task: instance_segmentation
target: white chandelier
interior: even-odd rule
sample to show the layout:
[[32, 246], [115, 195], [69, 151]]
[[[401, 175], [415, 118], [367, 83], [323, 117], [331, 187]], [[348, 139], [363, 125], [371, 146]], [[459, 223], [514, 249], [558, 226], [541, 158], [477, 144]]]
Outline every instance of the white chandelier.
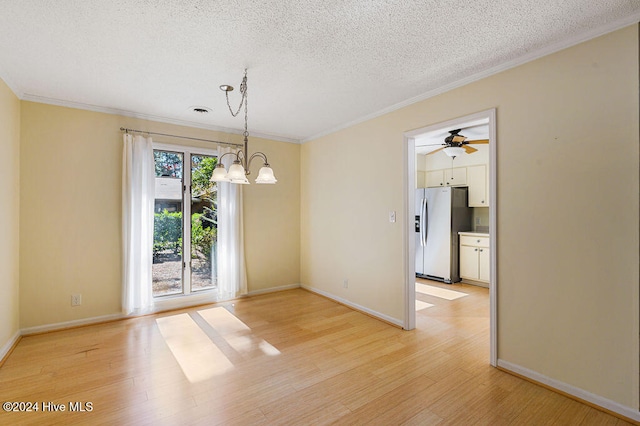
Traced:
[[[240, 150], [236, 153], [226, 153], [219, 157], [217, 165], [213, 172], [210, 180], [213, 182], [230, 182], [236, 184], [249, 184], [247, 177], [250, 173], [249, 168], [253, 159], [259, 156], [263, 161], [263, 165], [260, 169], [257, 177], [254, 183], [261, 184], [275, 184], [277, 181], [264, 153], [260, 152], [256, 152], [247, 158], [248, 152], [248, 129], [247, 70], [245, 69], [244, 77], [240, 86], [240, 92], [242, 96], [241, 102], [234, 114], [229, 102], [229, 92], [234, 90], [233, 86], [227, 85], [221, 85], [219, 88], [225, 92], [228, 108], [233, 117], [237, 116], [244, 104], [244, 115], [245, 121], [244, 134], [244, 150]], [[225, 155], [235, 155], [235, 159], [227, 172], [221, 160]]]

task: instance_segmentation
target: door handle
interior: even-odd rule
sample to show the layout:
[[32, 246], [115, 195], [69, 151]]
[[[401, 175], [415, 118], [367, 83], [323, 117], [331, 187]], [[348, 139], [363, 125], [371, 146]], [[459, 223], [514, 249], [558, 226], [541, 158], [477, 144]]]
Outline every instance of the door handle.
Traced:
[[420, 244], [423, 248], [424, 246], [424, 214], [425, 216], [424, 203], [425, 199], [421, 197], [420, 210], [420, 225], [419, 223], [420, 229]]
[[424, 204], [424, 210], [423, 208], [424, 216], [424, 226], [422, 227], [423, 231], [423, 245], [426, 246], [426, 242], [428, 230], [428, 201], [425, 197], [423, 200]]

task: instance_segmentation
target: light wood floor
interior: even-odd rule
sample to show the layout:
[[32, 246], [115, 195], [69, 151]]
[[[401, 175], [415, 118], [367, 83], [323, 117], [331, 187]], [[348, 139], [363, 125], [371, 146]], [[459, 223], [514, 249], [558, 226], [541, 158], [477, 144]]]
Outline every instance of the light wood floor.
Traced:
[[[521, 425], [622, 425], [626, 422], [488, 366], [488, 291], [478, 286], [433, 284], [469, 294], [451, 301], [418, 293], [418, 300], [435, 305], [417, 312], [417, 330], [406, 332], [309, 292], [299, 289], [252, 297], [238, 301], [23, 338], [0, 370], [0, 401], [39, 402], [40, 411], [28, 413], [0, 412], [0, 424], [103, 424], [116, 425], [145, 424], [154, 425], [221, 424], [230, 425], [325, 424], [436, 425], [506, 424]], [[92, 402], [91, 412], [69, 412], [69, 402]], [[42, 401], [66, 405], [66, 412], [42, 412]]]

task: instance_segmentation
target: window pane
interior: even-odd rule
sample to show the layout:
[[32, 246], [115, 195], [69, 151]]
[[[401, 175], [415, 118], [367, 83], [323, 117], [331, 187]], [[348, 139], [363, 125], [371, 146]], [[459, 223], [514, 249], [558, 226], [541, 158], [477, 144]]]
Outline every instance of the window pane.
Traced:
[[196, 155], [191, 155], [191, 180], [192, 184], [191, 199], [191, 291], [195, 291], [214, 288], [216, 284], [216, 257], [217, 217], [216, 213], [217, 189], [215, 183], [209, 181], [218, 159], [214, 156]]
[[153, 264], [152, 268], [153, 294], [155, 296], [183, 293], [182, 252], [182, 235], [183, 229], [182, 214], [183, 210], [182, 195], [183, 181], [182, 177], [183, 163], [183, 154], [169, 151], [154, 150], [156, 176], [155, 181], [154, 238], [153, 249]]
[[164, 177], [182, 179], [183, 161], [183, 154], [175, 152], [168, 151], [154, 150], [155, 169], [156, 177]]

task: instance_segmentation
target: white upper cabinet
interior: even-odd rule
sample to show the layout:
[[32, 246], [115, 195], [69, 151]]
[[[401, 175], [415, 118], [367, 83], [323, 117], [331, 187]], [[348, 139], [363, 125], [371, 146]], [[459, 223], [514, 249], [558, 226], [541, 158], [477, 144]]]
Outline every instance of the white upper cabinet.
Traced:
[[434, 170], [426, 172], [425, 182], [427, 187], [454, 186], [463, 186], [467, 184], [467, 168], [465, 167], [440, 170]]
[[489, 207], [489, 183], [487, 165], [486, 164], [452, 168], [424, 172], [424, 187], [468, 186], [468, 207]]
[[468, 193], [468, 203], [469, 207], [489, 207], [488, 190], [488, 183], [487, 168], [485, 165], [467, 166], [467, 177], [469, 190]]
[[421, 187], [468, 186], [468, 207], [490, 207], [489, 192], [489, 145], [473, 145], [478, 151], [471, 154], [466, 154], [453, 159], [439, 152], [431, 155], [416, 155], [417, 185]]
[[447, 186], [461, 186], [467, 184], [467, 168], [465, 167], [458, 168], [444, 169], [444, 184]]
[[444, 174], [443, 170], [434, 170], [432, 171], [427, 171], [425, 177], [425, 181], [426, 187], [435, 187], [444, 186]]

